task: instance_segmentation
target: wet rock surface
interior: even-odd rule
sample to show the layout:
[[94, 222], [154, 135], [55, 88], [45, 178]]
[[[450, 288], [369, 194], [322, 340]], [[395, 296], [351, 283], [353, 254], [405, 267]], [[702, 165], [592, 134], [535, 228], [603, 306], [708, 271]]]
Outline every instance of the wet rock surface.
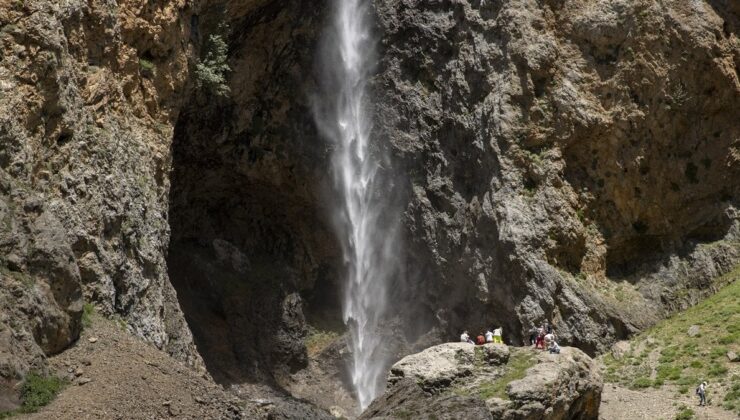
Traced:
[[586, 354], [575, 348], [562, 348], [561, 354], [551, 354], [526, 348], [509, 348], [503, 345], [474, 346], [466, 343], [450, 343], [436, 346], [406, 357], [392, 367], [388, 380], [389, 387], [385, 394], [372, 403], [360, 418], [367, 419], [395, 418], [406, 415], [415, 418], [536, 419], [598, 419], [602, 381], [595, 364]]

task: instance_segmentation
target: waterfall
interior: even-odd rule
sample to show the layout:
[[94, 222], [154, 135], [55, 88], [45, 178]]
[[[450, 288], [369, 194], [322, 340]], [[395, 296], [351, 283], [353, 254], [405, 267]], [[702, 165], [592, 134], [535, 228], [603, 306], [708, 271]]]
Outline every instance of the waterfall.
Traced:
[[373, 70], [375, 41], [370, 28], [370, 0], [334, 0], [332, 25], [325, 35], [320, 59], [322, 95], [314, 100], [315, 120], [322, 134], [332, 145], [332, 170], [337, 203], [335, 210], [336, 232], [342, 245], [347, 272], [343, 300], [343, 317], [349, 331], [352, 356], [350, 373], [360, 406], [364, 410], [382, 389], [389, 360], [387, 346], [380, 332], [380, 324], [387, 312], [389, 284], [397, 272], [399, 261], [397, 249], [397, 225], [399, 216], [392, 203], [392, 177], [388, 174], [385, 155], [382, 148], [373, 140], [371, 110], [367, 88], [368, 80]]

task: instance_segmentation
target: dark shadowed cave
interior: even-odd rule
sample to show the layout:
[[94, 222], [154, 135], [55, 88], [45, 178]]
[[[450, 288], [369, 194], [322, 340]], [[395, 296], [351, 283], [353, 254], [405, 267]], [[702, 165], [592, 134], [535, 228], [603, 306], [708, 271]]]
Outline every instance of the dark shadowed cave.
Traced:
[[[231, 10], [226, 34], [229, 46], [229, 96], [221, 97], [199, 90], [194, 93], [178, 121], [174, 134], [170, 205], [171, 240], [168, 259], [169, 275], [199, 350], [212, 376], [221, 383], [277, 380], [308, 365], [304, 341], [307, 317], [314, 326], [338, 324], [340, 311], [337, 277], [340, 254], [334, 235], [327, 223], [328, 207], [326, 200], [328, 150], [318, 137], [312, 119], [308, 94], [311, 90], [310, 72], [320, 19], [320, 8], [299, 1], [269, 2], [250, 10]], [[202, 14], [199, 25], [204, 38], [220, 30], [217, 5]]]

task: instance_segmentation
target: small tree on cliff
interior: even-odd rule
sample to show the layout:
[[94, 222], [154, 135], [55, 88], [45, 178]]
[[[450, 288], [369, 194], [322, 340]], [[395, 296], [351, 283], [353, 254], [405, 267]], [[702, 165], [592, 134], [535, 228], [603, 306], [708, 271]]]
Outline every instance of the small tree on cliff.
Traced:
[[[227, 62], [228, 56], [228, 47], [222, 35], [218, 34], [213, 34], [209, 36], [206, 46], [206, 55], [204, 59], [197, 63], [195, 71], [196, 79], [196, 85], [198, 89], [204, 89], [213, 94], [219, 96], [227, 96], [230, 90], [226, 82], [226, 73], [231, 70]], [[226, 32], [227, 28], [222, 25], [218, 31], [222, 33]]]

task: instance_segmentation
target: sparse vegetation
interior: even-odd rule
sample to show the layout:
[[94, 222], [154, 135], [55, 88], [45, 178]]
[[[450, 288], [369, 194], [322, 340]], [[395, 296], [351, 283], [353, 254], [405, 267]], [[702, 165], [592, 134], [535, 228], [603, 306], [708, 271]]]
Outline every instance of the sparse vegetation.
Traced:
[[505, 368], [504, 374], [493, 382], [485, 382], [480, 385], [478, 390], [480, 398], [484, 400], [494, 397], [508, 399], [508, 395], [506, 392], [506, 387], [510, 382], [524, 378], [527, 370], [535, 364], [535, 356], [528, 351], [517, 351], [512, 353]]
[[316, 355], [320, 353], [325, 349], [335, 340], [341, 335], [334, 331], [325, 331], [317, 329], [313, 327], [309, 327], [308, 334], [304, 340], [304, 343], [310, 356]]
[[47, 377], [32, 373], [26, 378], [21, 391], [22, 406], [21, 411], [25, 413], [30, 413], [35, 412], [40, 408], [50, 403], [62, 389], [65, 385], [65, 381], [55, 376], [47, 376]]
[[[219, 96], [227, 96], [230, 90], [226, 83], [226, 74], [231, 70], [227, 62], [228, 58], [228, 47], [222, 35], [220, 34], [213, 34], [209, 36], [206, 46], [206, 53], [205, 58], [198, 63], [195, 70], [196, 80], [196, 87], [205, 89], [212, 94]], [[224, 26], [220, 26], [219, 32], [224, 32], [228, 29]]]
[[684, 405], [679, 406], [679, 411], [674, 419], [679, 420], [690, 420], [694, 418], [695, 414], [693, 410], [689, 408]]
[[154, 63], [144, 58], [140, 58], [139, 61], [140, 71], [141, 69], [142, 74], [149, 75], [153, 74], [155, 70], [155, 66]]
[[[678, 394], [687, 395], [703, 380], [709, 381], [709, 393], [722, 402], [723, 407], [740, 413], [740, 376], [732, 375], [737, 370], [726, 356], [729, 351], [740, 352], [740, 265], [717, 281], [718, 285], [729, 284], [717, 293], [682, 313], [662, 321], [633, 339], [631, 345], [632, 350], [617, 360], [610, 354], [601, 358], [605, 365], [604, 380], [635, 388], [674, 386]], [[693, 325], [700, 326], [700, 333], [690, 337], [688, 329]]]
[[33, 413], [51, 402], [63, 388], [67, 384], [64, 380], [55, 376], [45, 376], [35, 373], [31, 373], [26, 378], [21, 388], [21, 407], [17, 410], [6, 412], [0, 412], [0, 419], [8, 418], [17, 414], [28, 413]]
[[89, 328], [92, 324], [92, 317], [95, 312], [95, 308], [93, 304], [89, 303], [85, 303], [83, 306], [83, 311], [81, 319], [82, 324], [83, 328]]

